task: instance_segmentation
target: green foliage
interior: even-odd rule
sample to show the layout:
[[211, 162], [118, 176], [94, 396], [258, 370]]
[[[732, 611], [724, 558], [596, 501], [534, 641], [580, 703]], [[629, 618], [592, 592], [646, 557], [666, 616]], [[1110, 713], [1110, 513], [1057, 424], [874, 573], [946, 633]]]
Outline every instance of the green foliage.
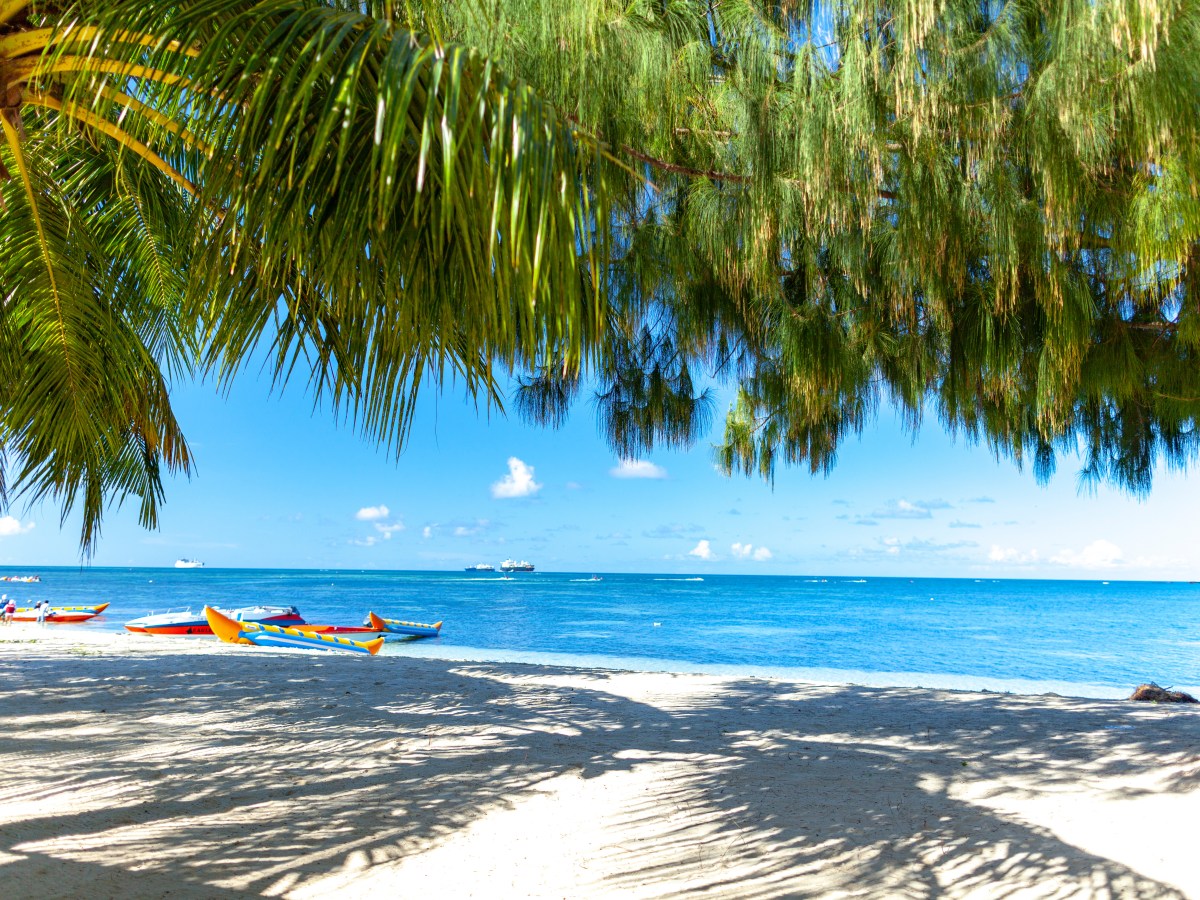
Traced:
[[[116, 0], [110, 3], [34, 3], [0, 38], [47, 35], [33, 53], [15, 43], [0, 91], [15, 100], [5, 113], [16, 125], [0, 156], [11, 173], [18, 155], [29, 158], [34, 187], [23, 200], [17, 179], [7, 181], [0, 241], [20, 251], [0, 273], [0, 284], [47, 321], [12, 335], [12, 354], [55, 346], [42, 391], [17, 378], [0, 414], [0, 441], [20, 462], [18, 491], [84, 505], [84, 550], [92, 545], [105, 503], [134, 494], [142, 503], [143, 521], [152, 525], [159, 500], [164, 429], [173, 440], [167, 466], [187, 469], [159, 367], [232, 378], [261, 344], [268, 345], [279, 385], [301, 372], [314, 393], [372, 437], [399, 448], [406, 434], [419, 384], [460, 377], [469, 393], [499, 402], [493, 369], [532, 366], [550, 346], [569, 371], [579, 371], [595, 353], [604, 319], [603, 295], [588, 274], [606, 243], [606, 163], [594, 144], [580, 145], [540, 98], [468, 47], [438, 43], [387, 21], [388, 3], [374, 10], [296, 0]], [[96, 168], [70, 165], [82, 146], [119, 172], [138, 171], [134, 188]], [[128, 440], [145, 445], [137, 473]], [[112, 233], [79, 247], [104, 222]]]
[[[1196, 354], [1200, 242], [1200, 5], [1190, 0], [1117, 2], [956, 2], [768, 4], [745, 0], [627, 4], [497, 0], [461, 13], [446, 31], [495, 55], [508, 72], [522, 76], [588, 135], [639, 164], [654, 186], [621, 197], [615, 228], [611, 298], [625, 334], [645, 320], [688, 352], [695, 370], [735, 380], [741, 387], [717, 456], [726, 470], [772, 474], [778, 460], [827, 471], [842, 437], [862, 428], [880, 401], [896, 403], [914, 427], [931, 412], [950, 428], [1049, 474], [1058, 447], [1085, 452], [1084, 476], [1147, 491], [1157, 459], [1182, 465], [1194, 458], [1200, 383]], [[661, 422], [643, 421], [649, 447]]]

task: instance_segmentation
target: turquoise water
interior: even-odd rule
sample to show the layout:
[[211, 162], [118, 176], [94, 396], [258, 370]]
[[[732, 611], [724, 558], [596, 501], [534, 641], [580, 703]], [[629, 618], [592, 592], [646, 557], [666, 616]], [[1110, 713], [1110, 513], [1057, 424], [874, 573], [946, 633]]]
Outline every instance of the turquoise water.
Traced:
[[[387, 645], [384, 652], [450, 658], [566, 663], [674, 671], [774, 675], [804, 680], [1060, 693], [1081, 696], [1123, 696], [1141, 681], [1153, 680], [1195, 692], [1200, 686], [1200, 585], [1181, 583], [852, 578], [634, 575], [605, 574], [600, 582], [586, 574], [532, 573], [503, 580], [498, 574], [303, 570], [55, 568], [38, 570], [42, 584], [0, 584], [24, 606], [44, 597], [59, 605], [111, 601], [107, 614], [79, 628], [121, 630], [122, 622], [149, 613], [204, 605], [296, 604], [308, 621], [359, 624], [369, 609], [386, 616], [426, 622], [445, 620], [441, 638]], [[1, 574], [26, 574], [33, 570], [6, 569]]]

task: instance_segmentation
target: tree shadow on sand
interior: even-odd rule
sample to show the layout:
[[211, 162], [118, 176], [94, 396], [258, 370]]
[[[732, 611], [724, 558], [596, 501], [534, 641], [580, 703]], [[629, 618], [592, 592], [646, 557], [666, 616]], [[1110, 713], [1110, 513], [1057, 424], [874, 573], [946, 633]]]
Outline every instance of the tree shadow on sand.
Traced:
[[[590, 848], [577, 885], [580, 895], [607, 890], [635, 896], [809, 896], [835, 890], [849, 897], [928, 898], [969, 895], [1182, 897], [1181, 892], [1000, 811], [1009, 796], [1069, 794], [1082, 783], [1125, 798], [1195, 789], [1200, 715], [1127, 704], [841, 687], [804, 687], [782, 682], [731, 679], [704, 691], [685, 679], [678, 700], [639, 702], [622, 681], [632, 676], [556, 668], [389, 658], [312, 657], [255, 652], [80, 657], [40, 648], [0, 656], [0, 678], [9, 690], [0, 712], [0, 873], [6, 896], [70, 896], [82, 883], [121, 896], [227, 896], [300, 893], [341, 871], [366, 879], [433, 851], [490, 817], [503, 817], [533, 798], [554, 798], [563, 784], [614, 784], [612, 777], [638, 775], [637, 790], [605, 810], [605, 842]], [[1143, 776], [1161, 770], [1174, 775], [1154, 781]]]

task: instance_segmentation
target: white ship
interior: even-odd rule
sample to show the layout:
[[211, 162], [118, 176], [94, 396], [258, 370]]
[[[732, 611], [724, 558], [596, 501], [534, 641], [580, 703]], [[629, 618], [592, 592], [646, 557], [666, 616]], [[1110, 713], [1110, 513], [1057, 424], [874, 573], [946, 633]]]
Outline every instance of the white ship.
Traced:
[[525, 560], [518, 561], [511, 559], [506, 559], [501, 564], [499, 569], [503, 572], [533, 572], [535, 568], [533, 564]]
[[176, 568], [203, 568], [204, 564], [202, 561], [194, 559], [184, 559], [180, 558], [175, 561], [174, 566]]
[[489, 564], [483, 563], [479, 563], [477, 564], [465, 567], [465, 571], [472, 572], [491, 572], [495, 571], [495, 567]]

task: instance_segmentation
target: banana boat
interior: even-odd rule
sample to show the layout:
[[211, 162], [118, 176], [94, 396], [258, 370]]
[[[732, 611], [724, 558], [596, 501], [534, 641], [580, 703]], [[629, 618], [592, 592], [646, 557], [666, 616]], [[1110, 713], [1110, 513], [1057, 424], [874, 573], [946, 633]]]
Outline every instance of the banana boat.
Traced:
[[[46, 623], [60, 624], [77, 623], [87, 621], [99, 615], [108, 607], [109, 603], [88, 606], [50, 607], [44, 619]], [[37, 622], [37, 609], [32, 607], [19, 607], [13, 617], [13, 621], [20, 622]]]
[[371, 628], [389, 633], [423, 637], [430, 637], [439, 636], [443, 621], [430, 624], [417, 623], [383, 618], [369, 611], [368, 620]]
[[337, 650], [375, 655], [385, 641], [380, 637], [367, 641], [357, 641], [337, 636], [302, 631], [291, 628], [251, 622], [239, 622], [210, 607], [205, 606], [204, 611], [206, 619], [213, 632], [223, 641], [233, 643], [242, 643], [265, 646], [333, 651]]

